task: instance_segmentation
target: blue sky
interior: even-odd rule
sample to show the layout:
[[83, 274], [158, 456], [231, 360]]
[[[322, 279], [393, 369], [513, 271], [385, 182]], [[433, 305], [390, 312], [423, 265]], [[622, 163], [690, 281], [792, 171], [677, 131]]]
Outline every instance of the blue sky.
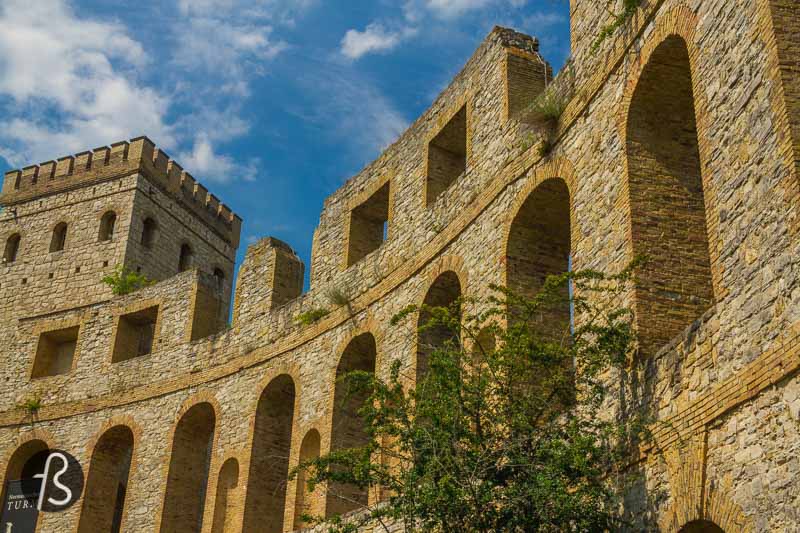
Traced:
[[267, 234], [287, 241], [309, 265], [311, 238], [325, 197], [374, 158], [429, 106], [496, 23], [538, 36], [544, 56], [558, 69], [569, 54], [568, 0], [178, 0], [101, 2], [88, 0], [2, 0], [0, 16], [0, 171], [23, 166], [146, 134], [245, 219], [240, 260], [248, 244]]

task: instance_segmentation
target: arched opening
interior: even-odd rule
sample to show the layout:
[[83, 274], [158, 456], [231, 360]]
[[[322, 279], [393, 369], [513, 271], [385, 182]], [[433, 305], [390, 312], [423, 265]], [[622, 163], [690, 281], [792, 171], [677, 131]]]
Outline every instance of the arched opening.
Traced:
[[[23, 469], [27, 472], [43, 472], [46, 454], [42, 453], [49, 449], [48, 444], [41, 440], [31, 440], [20, 445], [11, 456], [5, 470], [5, 479], [2, 491], [0, 514], [0, 520], [5, 523], [5, 514], [9, 508], [9, 503], [20, 501], [21, 495], [25, 493], [22, 487]], [[34, 527], [38, 519], [38, 514], [34, 506], [29, 512], [29, 520]], [[31, 460], [36, 461], [37, 464], [26, 465]]]
[[286, 490], [287, 486], [295, 399], [295, 387], [292, 378], [287, 375], [282, 375], [272, 380], [262, 393], [258, 403], [255, 419], [248, 487], [245, 504], [244, 532], [282, 533], [286, 506]]
[[[368, 391], [358, 392], [349, 389], [347, 381], [343, 377], [354, 371], [375, 372], [377, 352], [375, 337], [370, 333], [364, 333], [351, 340], [341, 357], [337, 368], [331, 434], [331, 450], [337, 450], [361, 447], [370, 442], [365, 427], [365, 422], [358, 412], [368, 397]], [[341, 483], [328, 483], [326, 503], [326, 517], [343, 514], [368, 505], [368, 491], [355, 486]]]
[[101, 217], [98, 241], [104, 242], [113, 240], [117, 217], [116, 213], [112, 211], [108, 211]]
[[666, 39], [653, 53], [639, 80], [632, 99], [627, 124], [627, 150], [632, 242], [635, 255], [647, 255], [648, 260], [637, 276], [636, 297], [637, 325], [641, 349], [644, 354], [652, 354], [704, 313], [714, 302], [711, 273], [706, 215], [689, 55], [685, 41], [676, 35]]
[[[309, 492], [306, 485], [307, 479], [305, 471], [300, 470], [296, 478], [296, 490], [293, 529], [296, 530], [309, 526], [303, 521], [303, 514], [315, 516], [319, 515], [322, 502], [321, 499], [321, 491], [318, 486], [313, 492]], [[305, 436], [302, 442], [299, 455], [299, 462], [303, 463], [318, 458], [320, 454], [321, 441], [319, 432], [315, 429], [311, 429]]]
[[131, 463], [133, 455], [134, 441], [133, 433], [128, 426], [118, 425], [105, 432], [96, 444], [91, 459], [78, 529], [79, 533], [118, 533], [121, 529]]
[[56, 252], [64, 250], [66, 242], [67, 234], [67, 222], [59, 222], [55, 227], [52, 234], [49, 251], [51, 252]]
[[[443, 325], [438, 325], [431, 327], [427, 327], [419, 332], [417, 352], [416, 371], [417, 384], [421, 382], [429, 367], [430, 355], [437, 349], [442, 347], [448, 342], [458, 342], [458, 331]], [[462, 289], [460, 281], [456, 273], [452, 271], [448, 271], [439, 275], [429, 288], [423, 302], [424, 306], [430, 308], [447, 308], [452, 313], [460, 315], [460, 309], [458, 305], [458, 301], [462, 294]], [[417, 326], [418, 329], [428, 324], [431, 318], [431, 312], [423, 308], [419, 314]]]
[[155, 241], [158, 227], [156, 221], [150, 217], [144, 219], [143, 224], [141, 238], [140, 242], [143, 247], [148, 248], [152, 248]]
[[20, 235], [17, 232], [8, 238], [5, 245], [3, 257], [3, 263], [8, 264], [15, 262], [17, 258], [21, 239]]
[[[521, 297], [534, 298], [543, 287], [547, 277], [551, 275], [561, 275], [570, 270], [571, 239], [570, 204], [570, 193], [566, 182], [560, 178], [550, 178], [539, 184], [527, 197], [512, 221], [506, 249], [506, 287]], [[545, 335], [561, 338], [570, 333], [570, 316], [569, 287], [564, 287], [562, 297], [542, 311], [536, 318], [536, 330]], [[510, 309], [512, 317], [518, 310]]]
[[724, 533], [724, 530], [711, 521], [702, 520], [698, 520], [689, 523], [680, 529], [679, 533]]
[[235, 522], [239, 501], [235, 493], [239, 483], [239, 462], [234, 458], [227, 459], [221, 468], [219, 474], [215, 499], [214, 514], [211, 533], [233, 533], [237, 530]]
[[217, 290], [223, 290], [225, 281], [225, 274], [223, 270], [219, 268], [215, 268], [213, 272], [215, 283]]
[[193, 259], [193, 252], [191, 246], [184, 242], [181, 246], [178, 267], [178, 271], [183, 272], [190, 269], [192, 267]]
[[175, 430], [172, 446], [161, 525], [161, 533], [197, 533], [201, 531], [212, 451], [216, 416], [211, 404], [204, 402], [193, 406], [181, 417]]

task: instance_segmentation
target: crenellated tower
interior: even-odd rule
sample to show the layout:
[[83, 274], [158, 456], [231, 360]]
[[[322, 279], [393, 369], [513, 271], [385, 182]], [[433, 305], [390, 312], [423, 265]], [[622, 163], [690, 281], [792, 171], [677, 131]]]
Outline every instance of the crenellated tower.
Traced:
[[[103, 302], [112, 296], [110, 287], [101, 281], [119, 264], [159, 282], [184, 271], [198, 269], [211, 281], [210, 288], [199, 295], [214, 311], [198, 329], [209, 332], [219, 328], [227, 320], [236, 253], [242, 220], [146, 137], [140, 137], [6, 173], [0, 200], [0, 251], [3, 255], [0, 269], [0, 321], [12, 327], [4, 329], [3, 336], [14, 336], [14, 323], [36, 321]], [[72, 333], [56, 331], [51, 340], [56, 345]], [[146, 313], [132, 321], [147, 321]]]

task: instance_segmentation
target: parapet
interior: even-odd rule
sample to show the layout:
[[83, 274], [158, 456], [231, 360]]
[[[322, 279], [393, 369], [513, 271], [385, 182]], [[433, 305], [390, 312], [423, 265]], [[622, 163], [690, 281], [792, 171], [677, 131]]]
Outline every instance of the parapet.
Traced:
[[141, 173], [161, 187], [218, 233], [235, 248], [238, 247], [242, 219], [222, 203], [162, 150], [156, 148], [153, 142], [146, 137], [138, 137], [127, 141], [119, 142], [92, 150], [16, 170], [6, 172], [0, 200], [0, 205], [7, 206], [31, 200], [37, 197], [63, 192], [100, 182], [128, 176], [135, 173]]

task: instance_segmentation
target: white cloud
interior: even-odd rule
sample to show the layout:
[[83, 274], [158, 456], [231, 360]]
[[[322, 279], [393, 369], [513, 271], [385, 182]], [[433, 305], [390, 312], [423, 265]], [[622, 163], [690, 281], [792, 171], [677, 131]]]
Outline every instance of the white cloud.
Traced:
[[403, 36], [400, 32], [389, 32], [380, 24], [374, 23], [367, 26], [363, 32], [353, 29], [347, 31], [341, 43], [341, 51], [343, 55], [351, 59], [357, 59], [368, 53], [386, 51], [391, 50], [399, 44]]
[[288, 46], [285, 42], [271, 40], [272, 27], [265, 25], [240, 24], [220, 19], [199, 17], [192, 17], [182, 27], [177, 36], [177, 48], [175, 52], [175, 62], [180, 66], [190, 69], [216, 73], [227, 81], [221, 88], [226, 91], [244, 96], [248, 93], [247, 78], [264, 73], [263, 63], [275, 57]]
[[212, 141], [207, 134], [199, 134], [195, 139], [192, 151], [180, 153], [177, 159], [186, 170], [195, 176], [202, 176], [205, 181], [224, 183], [235, 181], [255, 181], [259, 168], [259, 161], [254, 159], [243, 165], [238, 163], [233, 158], [215, 152]]
[[455, 18], [469, 11], [485, 7], [494, 1], [492, 0], [426, 0], [426, 7], [440, 16], [444, 18]]
[[552, 26], [564, 22], [565, 18], [562, 14], [554, 12], [536, 12], [526, 17], [523, 22], [523, 25], [534, 29]]
[[347, 66], [330, 65], [325, 68], [306, 73], [296, 79], [302, 88], [311, 98], [311, 105], [289, 109], [297, 118], [305, 122], [319, 127], [320, 131], [338, 141], [343, 141], [353, 153], [367, 160], [396, 140], [408, 126], [408, 122], [387, 97], [367, 80]]
[[173, 133], [163, 118], [170, 103], [169, 98], [139, 83], [132, 73], [146, 65], [148, 59], [141, 45], [131, 37], [122, 25], [112, 22], [99, 22], [77, 17], [63, 0], [4, 0], [0, 12], [0, 94], [10, 98], [10, 104], [5, 108], [7, 125], [0, 134], [0, 154], [12, 164], [17, 165], [54, 157], [57, 153], [76, 151], [146, 133], [168, 148], [176, 143]]
[[178, 0], [177, 4], [182, 15], [218, 18], [222, 17], [229, 18], [234, 15], [243, 21], [251, 21], [269, 20], [276, 24], [293, 25], [296, 17], [310, 8], [318, 0]]

